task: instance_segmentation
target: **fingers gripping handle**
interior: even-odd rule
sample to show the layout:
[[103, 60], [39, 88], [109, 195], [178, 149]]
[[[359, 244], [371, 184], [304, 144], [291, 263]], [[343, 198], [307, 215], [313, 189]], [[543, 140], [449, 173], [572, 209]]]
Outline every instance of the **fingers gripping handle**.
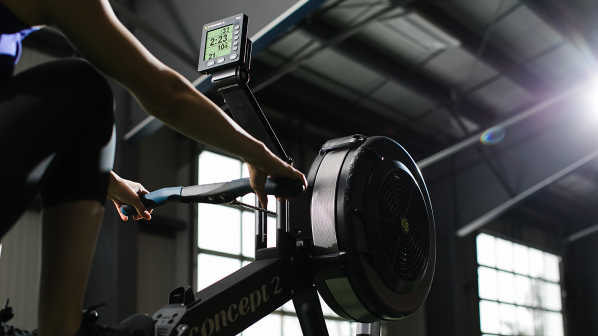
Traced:
[[[173, 187], [167, 188], [160, 189], [150, 193], [146, 194], [140, 196], [140, 200], [147, 210], [153, 209], [169, 203], [175, 203], [181, 201], [181, 194], [183, 187]], [[126, 216], [134, 215], [137, 214], [137, 210], [131, 205], [126, 204], [121, 207], [121, 212]]]
[[292, 198], [300, 196], [304, 191], [304, 186], [302, 181], [297, 180], [293, 180], [285, 178], [268, 178], [268, 179], [265, 185], [265, 189], [267, 194], [276, 196], [284, 198]]

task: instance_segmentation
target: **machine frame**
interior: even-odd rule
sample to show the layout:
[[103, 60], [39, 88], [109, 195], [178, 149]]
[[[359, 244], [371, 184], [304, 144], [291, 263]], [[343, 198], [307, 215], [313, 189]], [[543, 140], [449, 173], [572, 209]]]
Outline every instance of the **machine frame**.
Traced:
[[[213, 336], [231, 336], [236, 335], [289, 301], [293, 301], [304, 336], [327, 336], [328, 332], [315, 285], [315, 269], [326, 269], [326, 278], [345, 277], [343, 269], [347, 259], [338, 254], [314, 258], [313, 243], [305, 237], [305, 232], [311, 232], [311, 228], [289, 224], [289, 202], [277, 202], [276, 247], [267, 248], [267, 237], [266, 212], [256, 210], [255, 261], [199, 292], [194, 292], [191, 287], [180, 287], [170, 292], [168, 305], [164, 306], [152, 316], [156, 321], [157, 336], [183, 336], [190, 335]], [[251, 41], [246, 37], [247, 16], [239, 14], [220, 21], [220, 27], [225, 25], [232, 19], [242, 18], [242, 41], [244, 56], [234, 61], [211, 67], [205, 66], [205, 39], [210, 29], [203, 29], [199, 71], [212, 74], [212, 86], [223, 95], [233, 119], [252, 136], [261, 141], [278, 157], [289, 164], [293, 162], [286, 154], [260, 107], [248, 86], [251, 55]], [[380, 335], [380, 323], [358, 325], [358, 335]], [[309, 195], [301, 195], [290, 204], [298, 204], [306, 199]]]

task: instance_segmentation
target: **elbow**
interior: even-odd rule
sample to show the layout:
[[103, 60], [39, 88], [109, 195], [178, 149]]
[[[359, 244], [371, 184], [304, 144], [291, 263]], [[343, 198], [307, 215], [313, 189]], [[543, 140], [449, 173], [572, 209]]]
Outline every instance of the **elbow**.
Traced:
[[169, 68], [168, 70], [164, 71], [163, 78], [156, 82], [158, 82], [157, 88], [147, 97], [148, 105], [141, 103], [149, 114], [161, 120], [169, 115], [173, 111], [180, 110], [185, 101], [187, 101], [191, 91], [195, 90], [187, 80], [179, 74]]

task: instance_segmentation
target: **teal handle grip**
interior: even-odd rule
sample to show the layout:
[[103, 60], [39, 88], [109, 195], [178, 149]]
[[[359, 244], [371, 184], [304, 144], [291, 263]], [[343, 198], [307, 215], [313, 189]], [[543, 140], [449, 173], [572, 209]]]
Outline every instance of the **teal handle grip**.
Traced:
[[[150, 193], [146, 194], [140, 196], [140, 200], [147, 210], [153, 209], [169, 203], [180, 202], [181, 198], [181, 192], [184, 187], [171, 187], [157, 190]], [[133, 206], [129, 205], [124, 205], [120, 208], [123, 215], [128, 216], [137, 214], [136, 210]]]

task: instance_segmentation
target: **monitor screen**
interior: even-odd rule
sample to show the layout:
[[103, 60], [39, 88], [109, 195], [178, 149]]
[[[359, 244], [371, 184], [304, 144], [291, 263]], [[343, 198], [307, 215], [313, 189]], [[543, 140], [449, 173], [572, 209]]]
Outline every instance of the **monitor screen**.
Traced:
[[205, 51], [204, 60], [205, 61], [227, 55], [231, 53], [232, 40], [233, 32], [233, 24], [216, 29], [207, 32]]

